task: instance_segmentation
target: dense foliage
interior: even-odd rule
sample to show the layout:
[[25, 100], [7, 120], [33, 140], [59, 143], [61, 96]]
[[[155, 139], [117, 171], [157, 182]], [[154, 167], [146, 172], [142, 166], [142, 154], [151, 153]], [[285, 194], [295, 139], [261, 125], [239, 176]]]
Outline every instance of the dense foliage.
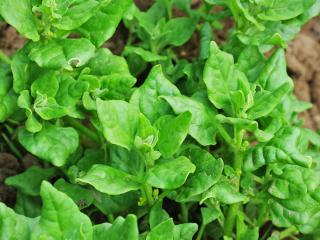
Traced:
[[[7, 147], [22, 160], [21, 151], [31, 153], [42, 161], [42, 166], [33, 166], [18, 175], [7, 178], [6, 184], [17, 189], [17, 200], [14, 210], [0, 202], [0, 239], [38, 239], [151, 240], [232, 239], [243, 240], [299, 238], [319, 239], [320, 219], [319, 135], [303, 127], [297, 113], [307, 110], [312, 105], [297, 100], [292, 93], [293, 83], [286, 70], [285, 48], [305, 23], [320, 12], [320, 0], [206, 0], [194, 9], [190, 0], [158, 0], [146, 11], [141, 11], [131, 0], [0, 0], [0, 13], [2, 20], [13, 26], [28, 42], [10, 58], [1, 54], [0, 77], [0, 118], [2, 135], [7, 142]], [[121, 21], [128, 41], [120, 57], [102, 46], [115, 32]], [[195, 34], [199, 39], [199, 56], [183, 59], [177, 52]], [[225, 43], [218, 46], [215, 40], [214, 30], [221, 28], [225, 19], [233, 19], [234, 24]]]

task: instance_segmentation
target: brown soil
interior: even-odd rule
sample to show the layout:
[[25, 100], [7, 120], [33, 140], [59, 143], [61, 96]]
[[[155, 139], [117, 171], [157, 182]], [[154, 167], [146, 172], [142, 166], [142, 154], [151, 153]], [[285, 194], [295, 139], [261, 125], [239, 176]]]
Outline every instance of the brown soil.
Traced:
[[9, 26], [4, 24], [0, 24], [0, 49], [6, 54], [10, 56], [20, 48], [24, 45], [25, 41], [26, 40], [19, 36], [15, 29]]
[[318, 17], [305, 26], [302, 31], [297, 37], [289, 46], [287, 50], [287, 59], [289, 72], [291, 73], [295, 83], [295, 95], [301, 100], [314, 103], [313, 108], [306, 112], [301, 114], [301, 116], [304, 120], [305, 126], [316, 130], [320, 128], [320, 52], [320, 17]]
[[15, 202], [15, 190], [12, 188], [5, 185], [4, 182], [7, 177], [17, 175], [15, 174], [19, 173], [20, 168], [18, 160], [12, 155], [7, 153], [0, 153], [0, 202], [3, 202], [7, 204], [12, 207], [12, 206]]

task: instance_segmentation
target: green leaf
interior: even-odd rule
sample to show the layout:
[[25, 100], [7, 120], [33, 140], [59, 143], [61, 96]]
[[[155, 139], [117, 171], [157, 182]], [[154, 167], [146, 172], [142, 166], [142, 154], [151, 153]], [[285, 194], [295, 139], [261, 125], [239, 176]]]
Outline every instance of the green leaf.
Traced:
[[162, 98], [166, 100], [171, 106], [176, 114], [180, 114], [187, 111], [191, 112], [192, 116], [191, 125], [189, 129], [189, 134], [195, 139], [202, 145], [205, 146], [217, 144], [215, 138], [217, 132], [216, 123], [215, 117], [216, 113], [210, 105], [206, 99], [195, 98], [190, 98], [180, 95], [182, 96], [163, 96]]
[[287, 20], [296, 17], [304, 12], [314, 4], [315, 0], [307, 0], [303, 1], [299, 0], [287, 1], [280, 0], [272, 1], [268, 0], [264, 0], [260, 3], [263, 7], [263, 11], [261, 11], [258, 15], [259, 18], [263, 20], [274, 21], [278, 21]]
[[273, 91], [284, 85], [286, 83], [290, 83], [288, 84], [293, 85], [291, 78], [288, 76], [287, 69], [286, 59], [284, 50], [280, 48], [278, 48], [268, 60], [264, 66], [261, 70], [257, 79], [256, 78], [256, 83], [260, 84], [263, 88], [265, 90], [269, 91]]
[[224, 109], [227, 113], [234, 114], [236, 113], [236, 106], [239, 102], [233, 99], [233, 94], [242, 94], [235, 92], [240, 88], [239, 83], [240, 80], [239, 77], [242, 77], [238, 71], [236, 71], [233, 56], [225, 52], [221, 51], [215, 42], [211, 42], [210, 46], [210, 50], [209, 57], [206, 62], [204, 69], [203, 78], [207, 88], [209, 100], [214, 104], [216, 108], [220, 109]]
[[80, 1], [75, 1], [71, 3], [68, 3], [71, 5], [67, 6], [67, 9], [63, 9], [66, 11], [56, 12], [60, 16], [58, 17], [53, 19], [52, 25], [57, 28], [63, 30], [71, 30], [75, 29], [79, 27], [86, 22], [98, 11], [99, 7], [99, 2], [95, 0], [88, 0], [84, 1], [82, 0]]
[[195, 167], [188, 158], [181, 156], [175, 159], [161, 160], [163, 161], [157, 160], [156, 165], [148, 170], [146, 176], [146, 182], [152, 186], [157, 188], [166, 189], [174, 189], [179, 187], [183, 185], [187, 178], [189, 174], [195, 172]]
[[117, 99], [127, 99], [130, 95], [133, 87], [136, 82], [136, 80], [131, 74], [126, 60], [122, 57], [114, 55], [107, 48], [102, 48], [97, 51], [95, 57], [90, 60], [87, 66], [91, 69], [90, 74], [86, 77], [97, 78], [93, 81], [97, 82], [95, 88], [101, 88], [101, 94], [100, 94], [102, 98]]
[[20, 214], [26, 216], [26, 217], [35, 218], [41, 215], [41, 210], [42, 204], [40, 196], [35, 196], [37, 197], [27, 195], [19, 191], [17, 193], [15, 206], [14, 209], [17, 214]]
[[206, 225], [212, 222], [218, 218], [221, 214], [221, 211], [218, 211], [216, 208], [202, 207], [201, 210], [202, 223], [205, 225]]
[[34, 110], [42, 119], [47, 120], [55, 119], [60, 118], [68, 114], [64, 107], [59, 105], [53, 97], [48, 97], [48, 96], [44, 94], [44, 95], [38, 93], [34, 103]]
[[96, 225], [94, 228], [94, 239], [97, 240], [132, 240], [137, 240], [139, 239], [139, 235], [137, 221], [137, 217], [134, 215], [130, 214], [125, 218], [121, 217], [121, 216], [116, 218], [112, 225]]
[[139, 113], [135, 110], [133, 106], [126, 102], [118, 100], [103, 101], [97, 98], [97, 110], [99, 119], [103, 129], [103, 133], [105, 137], [110, 143], [118, 145], [128, 149], [129, 151], [133, 146], [135, 137], [139, 123]]
[[93, 191], [84, 188], [77, 185], [68, 183], [64, 179], [60, 178], [59, 180], [54, 183], [54, 187], [61, 192], [65, 193], [67, 195], [77, 204], [80, 209], [86, 208], [92, 204], [94, 200]]
[[161, 37], [159, 41], [160, 43], [161, 48], [167, 45], [180, 46], [182, 45], [190, 39], [194, 31], [195, 31], [197, 19], [186, 17], [177, 17], [179, 18], [174, 18], [169, 20], [163, 27], [164, 31], [161, 33]]
[[254, 228], [247, 229], [244, 233], [241, 234], [240, 240], [258, 240], [259, 238], [259, 229], [258, 227], [254, 227]]
[[216, 183], [218, 182], [222, 174], [224, 164], [222, 159], [216, 159], [213, 155], [206, 151], [200, 148], [190, 148], [185, 154], [190, 157], [190, 159], [196, 167], [196, 171], [190, 175], [186, 182], [177, 193], [175, 200], [181, 202], [187, 201], [191, 198], [200, 194], [206, 191]]
[[56, 100], [59, 105], [63, 107], [68, 114], [69, 116], [73, 116], [76, 117], [77, 115], [76, 110], [76, 106], [80, 100], [84, 92], [88, 89], [89, 85], [87, 82], [78, 81], [74, 79], [70, 76], [64, 76], [60, 79], [59, 88], [55, 97]]
[[150, 211], [149, 218], [149, 222], [151, 229], [152, 229], [163, 222], [170, 218], [169, 214], [163, 209], [162, 208], [162, 201], [160, 200], [154, 205]]
[[139, 189], [141, 185], [139, 181], [135, 176], [127, 174], [127, 173], [105, 165], [95, 164], [97, 165], [92, 166], [90, 170], [83, 176], [76, 179], [77, 182], [83, 184], [90, 184], [99, 191], [105, 193], [112, 195], [117, 195], [131, 191]]
[[159, 96], [175, 96], [180, 94], [178, 88], [169, 81], [163, 74], [162, 69], [160, 65], [155, 65], [157, 66], [153, 67], [147, 78], [142, 86], [135, 91], [130, 101], [130, 102], [153, 123], [161, 116], [165, 115], [171, 112], [170, 107], [168, 103], [162, 99], [159, 99]]
[[251, 119], [257, 119], [262, 117], [267, 116], [280, 104], [282, 100], [292, 89], [292, 85], [289, 83], [285, 83], [277, 89], [272, 92], [261, 91], [261, 92], [256, 93], [253, 106], [249, 109], [248, 114], [248, 118]]
[[73, 128], [65, 127], [59, 127], [51, 124], [47, 124], [43, 126], [42, 131], [35, 133], [31, 133], [23, 128], [19, 130], [18, 135], [19, 142], [30, 152], [41, 159], [49, 162], [58, 167], [62, 166], [66, 163], [69, 156], [74, 153], [78, 146], [79, 142], [79, 137], [77, 132]]
[[108, 152], [109, 154], [107, 158], [110, 166], [139, 177], [143, 177], [145, 170], [145, 159], [141, 151], [142, 150], [136, 149], [128, 150], [125, 148], [115, 145], [113, 145], [109, 147]]
[[29, 49], [32, 44], [33, 43], [28, 43], [30, 44], [27, 44], [22, 48], [17, 51], [14, 55], [11, 64], [11, 68], [13, 76], [13, 88], [16, 93], [20, 93], [23, 90], [29, 90], [31, 84], [34, 80], [34, 77], [41, 72], [36, 64], [30, 61], [28, 54], [29, 54]]
[[124, 55], [135, 54], [139, 56], [146, 62], [152, 62], [163, 61], [167, 60], [167, 56], [162, 56], [151, 52], [144, 49], [140, 47], [126, 46], [123, 53]]
[[52, 40], [52, 39], [42, 42], [35, 43], [32, 47], [29, 55], [31, 60], [35, 61], [41, 68], [58, 69], [64, 68], [72, 71], [73, 68], [80, 67], [84, 65], [94, 56], [95, 52], [95, 47], [89, 40], [82, 38], [77, 39], [62, 39]]
[[43, 201], [43, 206], [41, 215], [39, 223], [32, 232], [32, 240], [41, 239], [92, 239], [93, 230], [91, 222], [88, 216], [80, 212], [79, 208], [77, 206], [68, 196], [63, 193], [58, 191], [48, 182], [44, 181], [41, 186], [40, 194]]
[[185, 223], [183, 224], [175, 225], [174, 228], [174, 235], [173, 240], [192, 240], [194, 235], [197, 231], [198, 229], [198, 225], [194, 223]]
[[30, 0], [4, 0], [0, 2], [0, 12], [1, 16], [5, 19], [5, 21], [17, 29], [17, 31], [25, 37], [30, 39], [33, 41], [38, 41], [40, 37], [37, 31], [36, 20], [35, 16], [32, 11], [32, 6]]
[[31, 95], [36, 98], [37, 94], [45, 94], [49, 97], [54, 97], [56, 94], [59, 88], [59, 81], [57, 75], [57, 73], [52, 71], [47, 71], [42, 74], [32, 83], [31, 88]]
[[154, 127], [153, 127], [148, 119], [142, 114], [140, 114], [139, 117], [139, 125], [136, 134], [134, 143], [135, 147], [141, 151], [148, 152], [152, 151], [156, 144], [158, 140], [158, 130]]
[[130, 6], [131, 2], [130, 0], [112, 0], [102, 4], [98, 12], [83, 25], [81, 27], [79, 30], [81, 34], [87, 38], [92, 42], [98, 47], [102, 45], [106, 41], [113, 35], [126, 10]]
[[174, 224], [172, 218], [169, 218], [169, 219], [161, 223], [153, 228], [148, 234], [146, 240], [171, 240], [173, 239], [174, 229]]
[[18, 110], [17, 105], [17, 96], [12, 89], [12, 80], [10, 76], [9, 78], [9, 69], [3, 68], [0, 65], [0, 122], [3, 122]]
[[201, 202], [205, 201], [206, 199], [213, 198], [220, 202], [220, 203], [227, 204], [231, 204], [248, 201], [248, 198], [242, 194], [233, 186], [229, 183], [223, 181], [216, 184], [203, 195]]
[[0, 239], [14, 239], [29, 240], [31, 235], [32, 229], [32, 225], [37, 221], [15, 213], [11, 208], [7, 207], [4, 203], [0, 202]]
[[105, 164], [106, 162], [106, 155], [104, 150], [102, 149], [86, 149], [83, 156], [76, 164], [80, 171], [88, 171], [91, 167], [92, 165], [97, 164]]
[[56, 171], [54, 168], [48, 168], [46, 169], [35, 166], [32, 167], [28, 168], [27, 170], [20, 174], [13, 176], [10, 177], [5, 180], [6, 185], [14, 187], [18, 190], [25, 194], [32, 196], [39, 196], [41, 182], [44, 180], [49, 180], [55, 175]]
[[247, 130], [253, 133], [259, 142], [266, 142], [270, 140], [274, 135], [272, 133], [265, 131], [260, 130], [258, 126], [258, 123], [259, 122], [241, 118], [234, 118], [226, 117], [220, 114], [219, 113], [216, 117], [217, 120], [222, 124], [230, 124], [234, 126], [235, 128]]
[[200, 31], [200, 49], [199, 58], [200, 60], [204, 60], [208, 58], [209, 54], [210, 44], [211, 40], [212, 42], [213, 36], [212, 28], [210, 24], [211, 23], [205, 22], [202, 27]]
[[94, 197], [94, 204], [102, 213], [106, 215], [111, 214], [122, 214], [129, 211], [134, 211], [137, 207], [137, 202], [139, 201], [140, 193], [137, 191], [131, 191], [126, 193], [118, 195], [110, 195], [98, 192], [95, 192]]
[[188, 133], [191, 122], [192, 116], [190, 112], [185, 112], [176, 117], [172, 117], [169, 115], [159, 118], [155, 124], [159, 131], [159, 139], [157, 145], [162, 155], [166, 158], [173, 156], [179, 149], [181, 145], [186, 137]]

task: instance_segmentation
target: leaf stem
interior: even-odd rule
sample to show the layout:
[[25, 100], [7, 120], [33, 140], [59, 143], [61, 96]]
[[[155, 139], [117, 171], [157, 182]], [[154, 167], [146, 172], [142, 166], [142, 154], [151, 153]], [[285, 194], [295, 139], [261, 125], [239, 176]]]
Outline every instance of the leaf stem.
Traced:
[[23, 156], [20, 152], [14, 145], [8, 137], [3, 133], [1, 133], [1, 135], [7, 144], [8, 146], [15, 155], [21, 160], [22, 160]]
[[153, 206], [154, 203], [154, 199], [152, 195], [152, 187], [149, 185], [143, 185], [141, 189], [142, 193], [146, 198], [149, 206]]
[[[244, 130], [239, 129], [235, 128], [235, 133], [234, 135], [235, 141], [234, 158], [233, 167], [235, 171], [238, 176], [236, 184], [236, 186], [239, 190], [241, 173], [242, 168], [243, 158], [242, 143], [244, 135]], [[240, 204], [238, 203], [234, 203], [236, 204], [233, 204], [228, 208], [226, 220], [224, 226], [224, 234], [229, 237], [232, 237], [233, 230], [237, 216]]]
[[85, 125], [75, 119], [71, 118], [72, 117], [68, 117], [64, 119], [66, 119], [67, 123], [82, 133], [87, 137], [94, 141], [94, 142], [99, 143], [101, 142], [98, 134], [92, 130], [84, 126]]
[[189, 211], [188, 207], [186, 203], [182, 203], [180, 204], [181, 210], [181, 214], [183, 222], [186, 223], [188, 222], [189, 215]]
[[107, 218], [109, 222], [109, 223], [113, 223], [114, 222], [114, 218], [113, 214], [109, 214], [108, 213]]
[[284, 239], [291, 236], [292, 235], [298, 234], [297, 233], [297, 228], [294, 226], [292, 226], [280, 232], [279, 237], [279, 239]]
[[203, 236], [206, 226], [207, 225], [202, 223], [198, 233], [197, 236], [196, 240], [201, 240]]
[[235, 146], [233, 141], [229, 134], [221, 124], [219, 124], [218, 123], [217, 128], [221, 136], [226, 142], [229, 146], [230, 144], [230, 147], [234, 148]]

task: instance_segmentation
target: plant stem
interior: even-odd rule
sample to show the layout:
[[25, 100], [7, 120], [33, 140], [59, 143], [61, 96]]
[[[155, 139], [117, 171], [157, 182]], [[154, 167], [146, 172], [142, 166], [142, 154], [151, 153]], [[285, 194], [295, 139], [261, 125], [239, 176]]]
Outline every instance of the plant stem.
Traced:
[[[234, 158], [233, 167], [237, 175], [237, 180], [236, 185], [237, 189], [239, 189], [240, 183], [241, 172], [243, 160], [242, 143], [244, 134], [244, 130], [235, 129], [235, 133], [234, 135], [236, 148], [234, 150]], [[233, 230], [235, 223], [240, 204], [238, 203], [234, 203], [236, 204], [233, 204], [228, 208], [227, 215], [224, 227], [224, 234], [229, 237], [232, 237]]]
[[183, 222], [186, 223], [188, 222], [189, 214], [188, 210], [189, 210], [187, 205], [185, 204], [187, 203], [182, 203], [180, 204], [181, 208], [181, 213]]
[[68, 123], [70, 125], [75, 128], [82, 133], [87, 137], [94, 141], [94, 142], [99, 143], [100, 143], [100, 139], [98, 134], [92, 130], [86, 127], [80, 122], [75, 119], [71, 118], [72, 117], [67, 117], [66, 120]]
[[149, 206], [152, 206], [154, 203], [154, 199], [152, 195], [152, 187], [149, 185], [144, 185], [141, 189], [142, 193], [146, 198]]
[[298, 234], [297, 233], [297, 228], [294, 226], [292, 226], [286, 229], [281, 232], [280, 231], [279, 238], [280, 239], [284, 239], [291, 236], [292, 235]]
[[4, 133], [1, 133], [1, 135], [11, 150], [21, 161], [23, 157], [23, 156], [20, 152], [10, 140]]
[[114, 218], [113, 214], [109, 214], [108, 213], [107, 218], [109, 222], [109, 223], [113, 223], [114, 219]]
[[221, 136], [226, 142], [229, 146], [233, 148], [235, 147], [232, 139], [229, 134], [222, 125], [218, 124], [217, 127], [218, 130]]
[[203, 236], [206, 226], [206, 225], [202, 223], [202, 224], [197, 235], [197, 236], [196, 240], [201, 240]]

